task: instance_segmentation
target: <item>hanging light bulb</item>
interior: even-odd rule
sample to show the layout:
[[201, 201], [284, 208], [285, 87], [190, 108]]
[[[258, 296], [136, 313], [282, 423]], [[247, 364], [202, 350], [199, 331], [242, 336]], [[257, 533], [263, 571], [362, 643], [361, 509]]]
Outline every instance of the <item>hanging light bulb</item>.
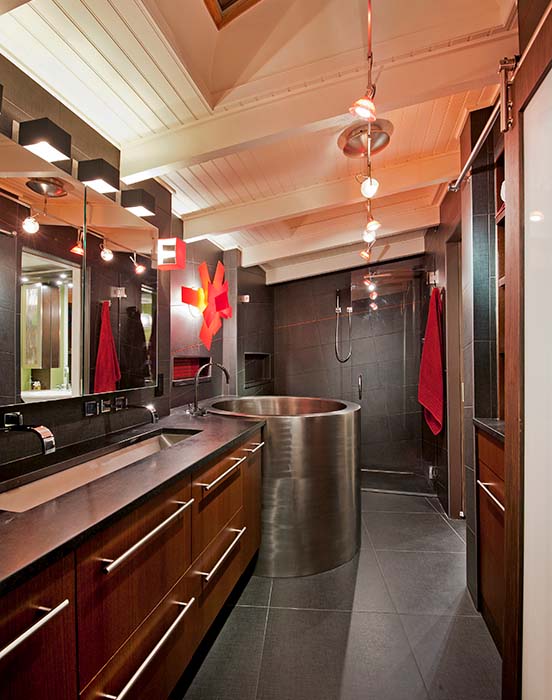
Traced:
[[374, 302], [373, 301], [370, 305], [370, 307], [373, 311], [377, 311], [378, 309], [378, 304]]
[[104, 240], [101, 244], [100, 247], [100, 255], [102, 259], [106, 262], [110, 262], [114, 259], [114, 254], [112, 250], [107, 247]]
[[364, 179], [361, 184], [361, 193], [365, 198], [370, 199], [374, 197], [377, 192], [379, 188], [379, 184], [378, 180], [370, 176]]
[[70, 249], [70, 253], [71, 252], [82, 257], [83, 257], [85, 253], [83, 241], [83, 233], [82, 229], [79, 229], [76, 244]]
[[31, 215], [24, 219], [22, 223], [22, 227], [25, 232], [29, 234], [36, 234], [39, 230], [40, 226], [35, 216]]
[[137, 253], [135, 252], [134, 251], [133, 255], [129, 256], [133, 263], [135, 273], [139, 275], [143, 274], [146, 270], [146, 266], [142, 264], [137, 261]]
[[365, 284], [369, 292], [374, 292], [376, 289], [376, 284], [371, 280], [369, 279], [365, 281]]
[[378, 298], [378, 294], [377, 291], [372, 291], [371, 293], [370, 291], [369, 298], [373, 301], [374, 301]]
[[376, 231], [367, 227], [366, 228], [363, 233], [362, 237], [365, 243], [371, 244], [375, 242], [376, 238]]

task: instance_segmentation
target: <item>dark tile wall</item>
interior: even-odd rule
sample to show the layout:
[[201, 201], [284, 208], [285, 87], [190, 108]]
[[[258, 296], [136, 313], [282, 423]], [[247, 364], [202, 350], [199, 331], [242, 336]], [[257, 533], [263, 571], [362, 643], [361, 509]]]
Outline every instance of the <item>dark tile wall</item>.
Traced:
[[[394, 295], [380, 298], [380, 309], [375, 313], [368, 308], [368, 301], [355, 301], [352, 328], [352, 359], [344, 365], [337, 362], [334, 349], [336, 289], [342, 289], [341, 304], [344, 309], [350, 302], [351, 272], [339, 273], [278, 285], [274, 292], [275, 326], [275, 393], [280, 394], [329, 397], [360, 402], [362, 409], [362, 467], [423, 473], [421, 412], [417, 399], [418, 376], [421, 345], [421, 286], [417, 284], [405, 295]], [[342, 353], [346, 353], [348, 333], [346, 317], [341, 318]], [[363, 398], [358, 400], [358, 376], [363, 378]]]
[[[237, 387], [239, 395], [270, 395], [274, 393], [274, 288], [266, 285], [266, 278], [265, 273], [260, 267], [244, 268], [239, 267], [237, 276], [238, 282], [238, 296], [249, 295], [250, 299], [248, 303], [237, 303], [236, 307], [237, 325]], [[265, 353], [270, 356], [271, 380], [265, 383], [246, 386], [246, 364], [245, 353]]]
[[[463, 318], [464, 439], [465, 511], [467, 525], [467, 568], [469, 589], [474, 601], [478, 600], [477, 573], [477, 539], [475, 434], [473, 417], [497, 417], [496, 375], [496, 292], [495, 247], [493, 163], [493, 142], [490, 136], [473, 165], [471, 180], [462, 188], [462, 282]], [[481, 131], [489, 118], [490, 110], [486, 109], [471, 113], [461, 137], [461, 152], [463, 161], [467, 158]]]
[[[202, 316], [181, 301], [181, 286], [201, 287], [198, 268], [203, 261], [207, 262], [210, 275], [213, 278], [218, 261], [222, 261], [222, 251], [208, 241], [202, 241], [187, 245], [187, 261], [185, 269], [171, 272], [170, 281], [170, 360], [171, 366], [167, 376], [168, 381], [172, 382], [172, 359], [176, 356], [209, 357], [216, 362], [223, 363], [223, 337], [228, 321], [223, 321], [223, 329], [214, 337], [210, 351], [205, 348], [198, 337], [203, 320]], [[217, 368], [213, 368], [211, 379], [200, 381], [199, 396], [201, 400], [223, 393], [223, 375]], [[180, 386], [171, 386], [171, 406], [175, 407], [187, 404], [193, 401], [194, 393], [193, 381]], [[177, 235], [182, 222], [174, 221], [172, 233]], [[228, 390], [224, 384], [224, 391]]]

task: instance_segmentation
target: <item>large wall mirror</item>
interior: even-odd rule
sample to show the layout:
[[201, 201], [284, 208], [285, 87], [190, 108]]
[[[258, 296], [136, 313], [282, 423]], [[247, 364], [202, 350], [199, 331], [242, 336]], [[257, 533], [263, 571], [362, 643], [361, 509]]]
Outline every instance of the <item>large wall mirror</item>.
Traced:
[[0, 405], [37, 402], [111, 391], [154, 386], [156, 382], [157, 338], [157, 271], [152, 267], [151, 253], [158, 233], [154, 226], [123, 208], [112, 199], [85, 186], [67, 173], [4, 137], [0, 137], [0, 360]]

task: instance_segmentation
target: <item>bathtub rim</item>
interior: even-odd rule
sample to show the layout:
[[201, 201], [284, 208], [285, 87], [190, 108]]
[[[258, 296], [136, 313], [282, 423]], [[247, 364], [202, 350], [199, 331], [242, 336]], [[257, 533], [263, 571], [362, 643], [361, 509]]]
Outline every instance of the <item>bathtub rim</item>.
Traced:
[[[216, 415], [268, 420], [281, 418], [290, 419], [297, 419], [316, 418], [328, 416], [337, 416], [351, 414], [361, 410], [360, 404], [346, 400], [321, 397], [315, 397], [283, 395], [272, 394], [270, 395], [246, 396], [231, 395], [218, 397], [207, 400], [204, 404], [208, 412]], [[285, 413], [277, 414], [237, 412], [216, 408], [216, 404], [226, 401], [243, 400], [255, 400], [256, 398], [261, 399], [296, 399], [306, 401], [331, 401], [342, 404], [343, 408], [332, 411], [317, 412], [296, 414], [296, 415]]]

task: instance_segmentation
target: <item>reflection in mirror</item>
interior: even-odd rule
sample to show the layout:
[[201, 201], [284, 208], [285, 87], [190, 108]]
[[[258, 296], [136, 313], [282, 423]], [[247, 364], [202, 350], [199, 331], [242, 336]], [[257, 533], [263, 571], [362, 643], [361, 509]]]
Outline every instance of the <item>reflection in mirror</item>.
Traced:
[[[89, 349], [86, 393], [102, 393], [116, 390], [154, 386], [156, 381], [157, 313], [157, 271], [152, 268], [151, 261], [147, 256], [135, 255], [134, 251], [118, 242], [105, 239], [87, 229], [87, 262], [86, 275], [89, 318], [86, 324], [89, 334], [88, 345]], [[112, 252], [112, 257], [103, 255], [106, 249]], [[114, 347], [114, 354], [110, 352], [110, 346]]]
[[[28, 176], [0, 178], [0, 316], [0, 356], [3, 362], [0, 377], [0, 404], [43, 401], [81, 395], [82, 385], [82, 331], [81, 316], [82, 258], [71, 251], [78, 237], [83, 218], [83, 198], [69, 183]], [[64, 210], [71, 211], [71, 220], [65, 219]]]
[[80, 310], [81, 272], [79, 266], [41, 253], [36, 253], [23, 249], [21, 260], [21, 301], [20, 305], [21, 313], [20, 330], [21, 400], [27, 402], [73, 396], [73, 383], [78, 391], [80, 384]]

